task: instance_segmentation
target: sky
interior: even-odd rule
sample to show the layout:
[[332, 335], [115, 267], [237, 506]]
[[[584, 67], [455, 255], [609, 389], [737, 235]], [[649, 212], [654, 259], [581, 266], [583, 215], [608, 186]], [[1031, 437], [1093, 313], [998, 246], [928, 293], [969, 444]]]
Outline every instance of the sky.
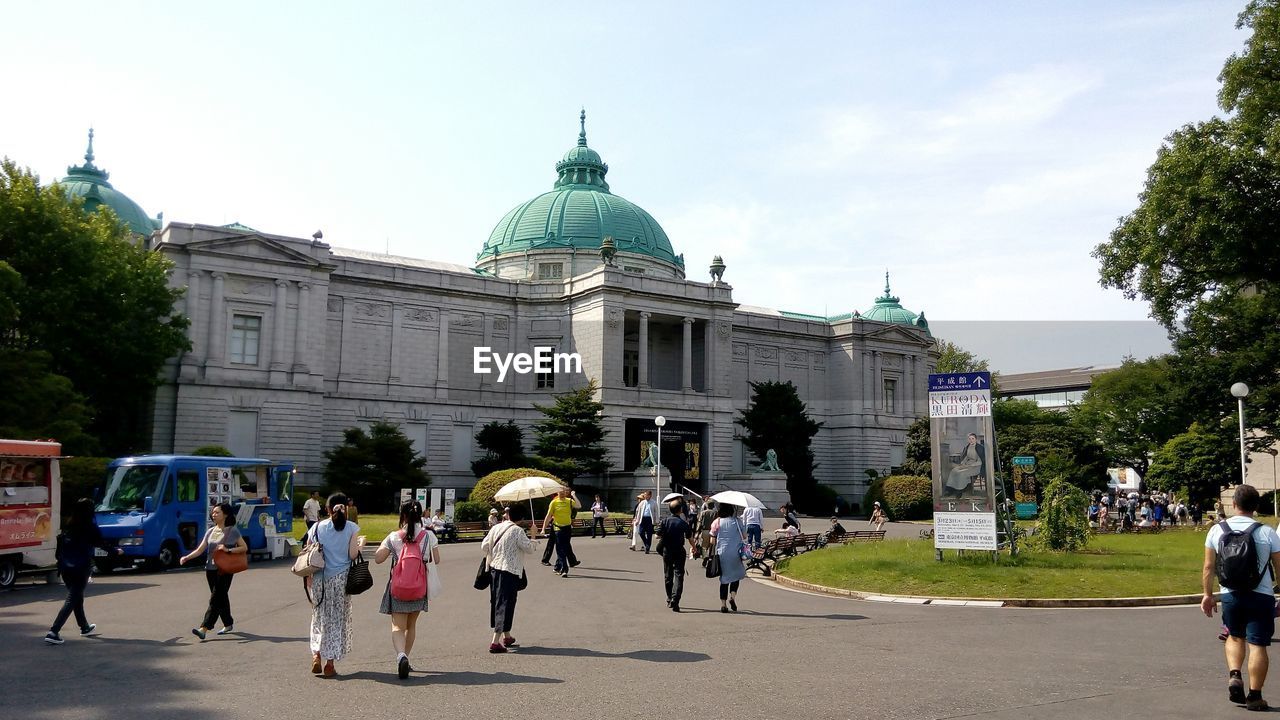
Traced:
[[1143, 320], [1148, 306], [1101, 287], [1092, 250], [1133, 208], [1162, 138], [1183, 124], [1213, 117], [1221, 64], [1247, 37], [1233, 26], [1244, 2], [898, 3], [813, 2], [449, 3], [80, 3], [9, 3], [0, 12], [7, 111], [0, 114], [0, 152], [52, 182], [81, 161], [89, 125], [95, 128], [96, 165], [110, 171], [112, 185], [167, 221], [247, 225], [269, 233], [306, 237], [321, 229], [328, 244], [469, 265], [504, 212], [552, 187], [555, 161], [577, 141], [579, 108], [586, 107], [588, 142], [608, 162], [611, 191], [648, 210], [666, 230], [691, 279], [706, 281], [712, 255], [722, 255], [738, 303], [816, 314], [866, 310], [882, 292], [886, 270], [903, 305], [934, 320]]

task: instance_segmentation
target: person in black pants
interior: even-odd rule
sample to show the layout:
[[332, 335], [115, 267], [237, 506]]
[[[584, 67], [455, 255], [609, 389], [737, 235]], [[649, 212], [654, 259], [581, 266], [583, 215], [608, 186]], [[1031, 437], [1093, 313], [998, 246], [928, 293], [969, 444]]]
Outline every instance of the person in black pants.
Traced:
[[664, 582], [668, 606], [675, 612], [680, 612], [680, 601], [682, 593], [686, 559], [686, 541], [691, 551], [693, 547], [693, 529], [685, 517], [686, 507], [682, 498], [670, 502], [671, 515], [663, 519], [657, 530], [659, 549], [663, 558], [664, 574]]
[[64, 644], [59, 632], [73, 613], [81, 635], [87, 636], [95, 632], [96, 625], [88, 622], [84, 610], [84, 594], [92, 569], [94, 547], [122, 556], [123, 550], [118, 547], [112, 547], [103, 537], [95, 523], [93, 502], [86, 497], [75, 502], [69, 523], [58, 536], [56, 552], [58, 571], [68, 591], [68, 595], [44, 639], [46, 643], [53, 645]]
[[206, 563], [206, 576], [211, 595], [207, 611], [200, 626], [192, 629], [192, 634], [203, 641], [220, 618], [224, 627], [217, 633], [221, 635], [234, 631], [229, 596], [229, 590], [234, 575], [220, 573], [214, 561], [214, 552], [245, 553], [248, 548], [238, 529], [233, 508], [226, 502], [214, 507], [211, 513], [212, 523], [198, 546], [190, 553], [181, 559], [180, 564], [184, 564], [198, 556], [208, 548]]

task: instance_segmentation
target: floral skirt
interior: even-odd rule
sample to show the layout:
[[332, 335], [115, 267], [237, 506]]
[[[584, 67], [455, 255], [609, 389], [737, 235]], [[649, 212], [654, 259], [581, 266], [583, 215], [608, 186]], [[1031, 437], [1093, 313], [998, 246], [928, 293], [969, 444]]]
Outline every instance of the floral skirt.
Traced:
[[311, 594], [314, 605], [310, 629], [310, 649], [313, 654], [319, 653], [324, 660], [340, 660], [352, 649], [351, 599], [346, 593], [347, 570], [335, 575], [326, 577], [312, 585]]

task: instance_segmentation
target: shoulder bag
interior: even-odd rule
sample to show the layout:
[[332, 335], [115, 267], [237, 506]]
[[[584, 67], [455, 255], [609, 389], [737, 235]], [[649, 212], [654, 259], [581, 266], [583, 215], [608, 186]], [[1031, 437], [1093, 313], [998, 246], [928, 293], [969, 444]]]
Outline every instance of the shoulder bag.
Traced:
[[291, 572], [297, 576], [305, 578], [323, 570], [325, 566], [322, 544], [318, 542], [318, 530], [319, 524], [315, 524], [311, 532], [311, 539], [304, 547], [292, 567]]
[[213, 553], [213, 561], [217, 570], [220, 575], [229, 575], [238, 573], [248, 569], [248, 553], [231, 553], [220, 548]]
[[363, 557], [361, 552], [351, 562], [345, 584], [346, 595], [359, 595], [372, 587], [373, 581], [368, 563]]
[[[476, 590], [484, 590], [489, 588], [492, 582], [492, 578], [489, 572], [488, 563], [489, 555], [485, 554], [481, 559], [479, 565], [473, 585]], [[496, 536], [492, 547], [496, 547], [500, 539], [512, 528], [508, 527]], [[515, 528], [515, 525], [510, 526]]]
[[438, 545], [434, 535], [429, 535], [428, 549], [424, 555], [424, 559], [427, 564], [428, 584], [428, 600], [434, 599], [440, 595], [443, 589], [437, 568], [437, 564], [433, 561], [433, 550]]

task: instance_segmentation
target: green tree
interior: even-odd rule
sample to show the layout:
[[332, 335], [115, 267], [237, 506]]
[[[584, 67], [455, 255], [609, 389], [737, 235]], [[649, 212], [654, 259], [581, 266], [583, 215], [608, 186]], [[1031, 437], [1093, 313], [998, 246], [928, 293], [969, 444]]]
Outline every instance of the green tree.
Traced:
[[329, 486], [352, 497], [363, 510], [376, 512], [392, 512], [398, 507], [400, 488], [423, 488], [430, 484], [430, 476], [422, 469], [427, 461], [415, 452], [411, 442], [395, 424], [380, 422], [371, 425], [368, 433], [357, 427], [345, 429], [343, 443], [325, 452], [327, 463], [324, 472], [324, 477]]
[[904, 462], [900, 469], [901, 474], [932, 477], [932, 468], [930, 422], [929, 417], [922, 417], [913, 422], [907, 431], [904, 453]]
[[881, 490], [889, 517], [894, 520], [910, 520], [925, 519], [932, 516], [933, 502], [932, 482], [928, 476], [908, 475], [891, 475], [884, 480]]
[[523, 430], [512, 421], [502, 422], [494, 421], [484, 425], [475, 437], [478, 445], [486, 451], [485, 456], [471, 463], [473, 473], [478, 479], [497, 470], [526, 466], [529, 462], [523, 451]]
[[1280, 313], [1280, 245], [1275, 240], [1275, 229], [1280, 223], [1280, 73], [1276, 72], [1275, 48], [1280, 44], [1280, 0], [1253, 0], [1238, 17], [1237, 28], [1253, 30], [1242, 52], [1228, 58], [1220, 75], [1219, 105], [1226, 115], [1184, 125], [1169, 135], [1158, 151], [1135, 210], [1122, 218], [1108, 240], [1093, 251], [1101, 263], [1101, 285], [1121, 289], [1127, 297], [1147, 299], [1154, 317], [1170, 331], [1176, 352], [1170, 363], [1176, 379], [1187, 388], [1189, 404], [1206, 426], [1233, 413], [1235, 405], [1226, 388], [1239, 380], [1251, 385], [1252, 425], [1269, 432], [1255, 437], [1255, 447], [1269, 446], [1280, 425], [1280, 327], [1274, 320]]
[[545, 417], [534, 425], [536, 439], [534, 448], [536, 465], [571, 484], [578, 476], [603, 474], [612, 464], [606, 459], [607, 450], [602, 443], [608, 432], [602, 426], [603, 404], [593, 399], [598, 387], [593, 379], [587, 386], [558, 395], [553, 406], [534, 405]]
[[205, 445], [195, 449], [190, 453], [195, 456], [218, 457], [235, 457], [234, 453], [225, 447], [220, 445]]
[[1059, 477], [1052, 477], [1046, 486], [1036, 534], [1027, 541], [1032, 548], [1056, 551], [1073, 551], [1081, 549], [1087, 545], [1090, 535], [1087, 517], [1088, 497], [1082, 490]]
[[62, 443], [63, 452], [72, 455], [94, 454], [98, 446], [98, 440], [84, 430], [90, 423], [90, 412], [84, 397], [75, 391], [70, 380], [51, 371], [51, 358], [44, 351], [22, 351], [0, 347], [0, 376], [3, 389], [0, 393], [0, 437], [23, 440], [56, 439]]
[[[486, 514], [488, 509], [502, 505], [508, 505], [514, 520], [528, 519], [530, 503], [526, 502], [500, 503], [494, 496], [504, 485], [527, 476], [545, 477], [565, 484], [565, 481], [551, 473], [538, 469], [528, 467], [507, 469], [495, 471], [479, 479], [469, 494], [468, 501], [484, 505]], [[545, 518], [545, 513], [550, 501], [549, 497], [533, 501], [533, 518]]]
[[[936, 367], [936, 373], [966, 373], [978, 371], [990, 371], [988, 360], [981, 358], [950, 341], [944, 340], [937, 340], [939, 355]], [[991, 388], [993, 396], [998, 392], [998, 373], [992, 372], [991, 377]]]
[[1004, 400], [993, 405], [993, 419], [995, 423], [997, 439], [997, 455], [1002, 470], [1006, 472], [1012, 467], [1012, 456], [1033, 456], [1037, 458], [1038, 474], [1042, 479], [1056, 473], [1065, 481], [1085, 489], [1105, 489], [1110, 460], [1101, 444], [1091, 433], [1072, 424], [1069, 416], [1065, 413], [1042, 409], [1031, 400]]
[[148, 408], [164, 362], [189, 347], [185, 335], [187, 319], [174, 313], [174, 303], [184, 291], [169, 287], [167, 273], [172, 265], [159, 254], [143, 249], [105, 206], [91, 214], [83, 213], [81, 200], [68, 200], [59, 187], [41, 187], [37, 177], [6, 158], [0, 164], [0, 259], [19, 275], [19, 291], [12, 295], [13, 277], [0, 281], [0, 295], [16, 306], [17, 315], [0, 338], [0, 346], [23, 352], [47, 352], [53, 373], [67, 377], [93, 410], [90, 429], [108, 454], [117, 455], [147, 448]]
[[1212, 502], [1218, 495], [1219, 488], [1239, 480], [1239, 443], [1229, 428], [1220, 427], [1216, 430], [1195, 423], [1186, 432], [1173, 437], [1156, 453], [1145, 479], [1147, 485], [1154, 489], [1168, 491], [1185, 490], [1191, 499], [1202, 502]]
[[1162, 357], [1139, 362], [1128, 358], [1121, 367], [1096, 376], [1081, 402], [1072, 408], [1070, 416], [1077, 427], [1094, 435], [1117, 465], [1132, 467], [1145, 478], [1152, 457], [1167, 441], [1187, 428], [1191, 422], [1182, 399], [1181, 389], [1172, 379], [1168, 358]]
[[794, 385], [789, 382], [750, 382], [752, 393], [750, 406], [734, 422], [746, 430], [745, 445], [755, 456], [763, 459], [771, 448], [776, 452], [779, 466], [786, 474], [788, 490], [792, 499], [802, 511], [827, 513], [832, 506], [829, 495], [818, 490], [814, 472], [817, 466], [811, 447], [811, 441], [823, 424], [808, 417], [806, 405], [802, 402]]

